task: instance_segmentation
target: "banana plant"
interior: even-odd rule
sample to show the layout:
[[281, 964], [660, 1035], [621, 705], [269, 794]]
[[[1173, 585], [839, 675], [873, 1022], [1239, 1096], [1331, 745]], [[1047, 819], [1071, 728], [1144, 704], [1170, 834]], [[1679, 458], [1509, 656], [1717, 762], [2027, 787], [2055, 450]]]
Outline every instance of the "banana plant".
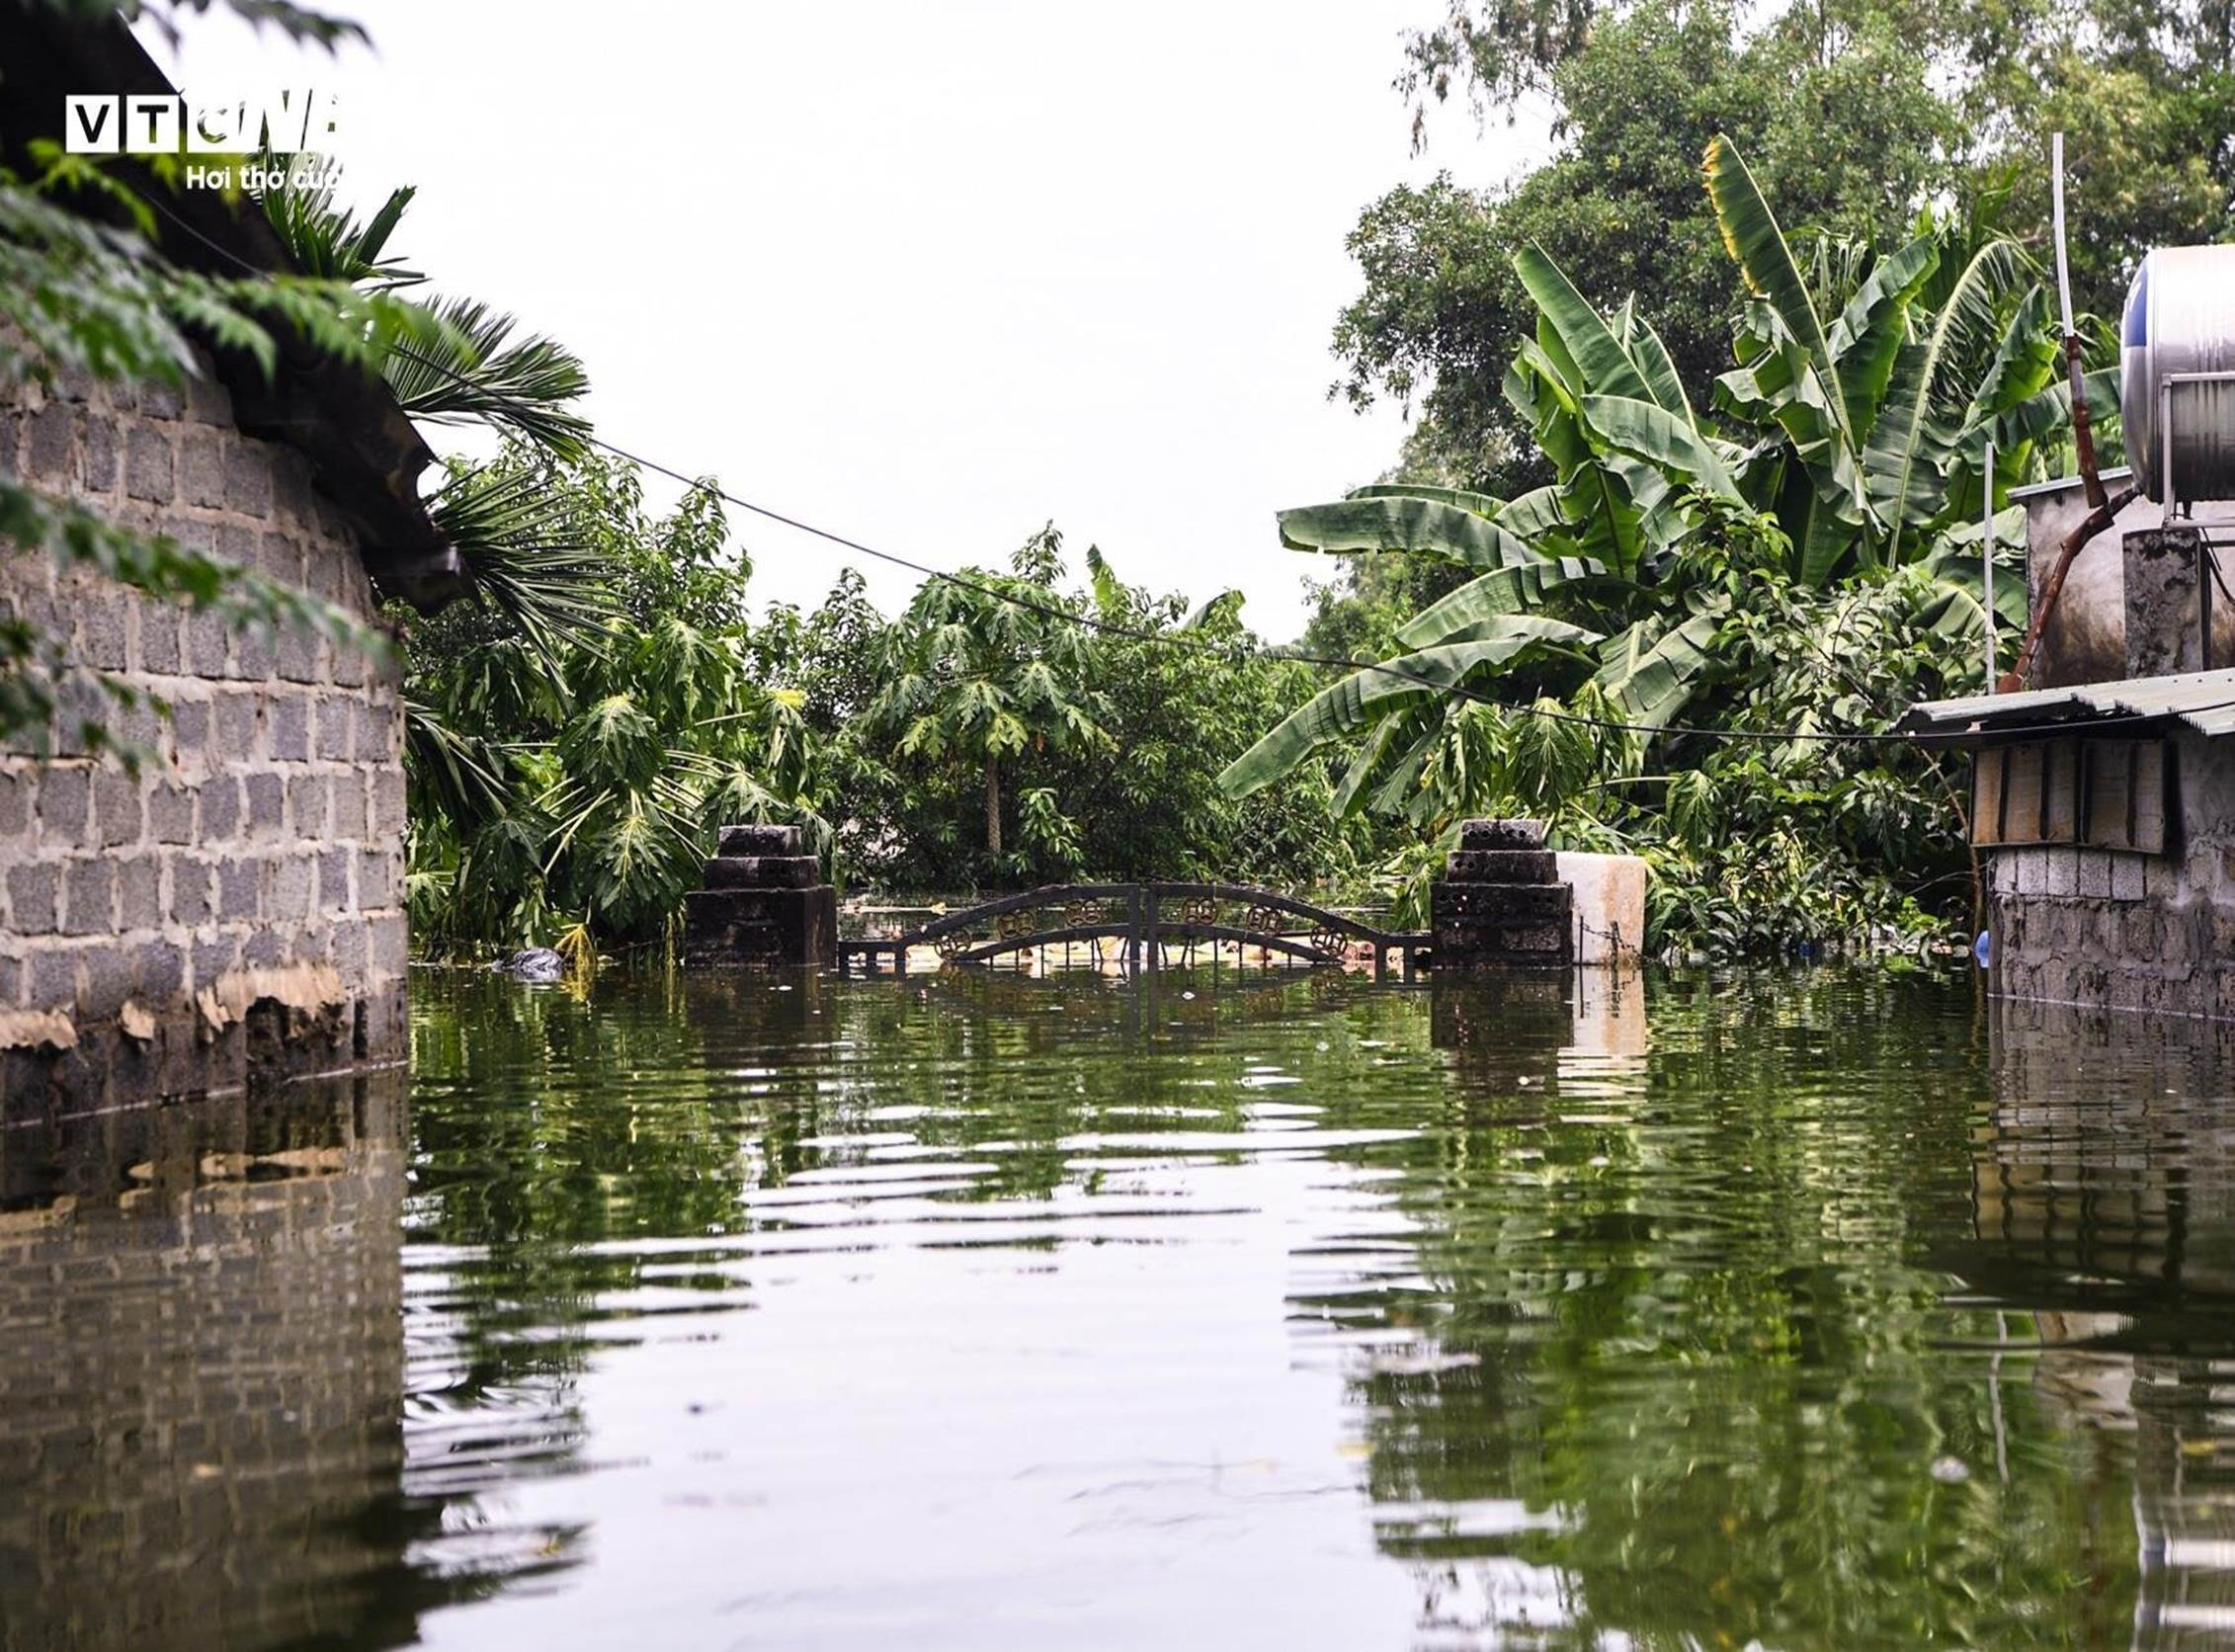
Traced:
[[1984, 228], [1923, 218], [1914, 239], [1880, 258], [1851, 261], [1858, 274], [1838, 314], [1827, 324], [1817, 301], [1827, 284], [1811, 283], [1741, 154], [1720, 134], [1708, 146], [1703, 172], [1719, 225], [1749, 289], [1735, 336], [1739, 366], [1716, 379], [1713, 404], [1726, 419], [1760, 434], [1747, 469], [1749, 497], [1774, 510], [1795, 549], [1794, 577], [1814, 588], [1861, 569], [1929, 559], [1941, 530], [1977, 517], [1984, 501], [1979, 459], [1989, 436], [1997, 443], [1997, 488], [2027, 477], [2034, 442], [2058, 427], [2061, 406], [2052, 390], [2057, 356], [2045, 296], [2020, 247]]
[[[1504, 387], [1553, 467], [1554, 483], [1506, 501], [1449, 487], [1381, 484], [1279, 518], [1284, 545], [1333, 555], [1401, 552], [1444, 559], [1474, 576], [1398, 629], [1403, 654], [1353, 673], [1297, 709], [1226, 770], [1221, 784], [1239, 795], [1269, 784], [1333, 745], [1358, 747], [1337, 790], [1339, 806], [1415, 813], [1421, 779], [1466, 740], [1453, 731], [1489, 707], [1457, 708], [1467, 699], [1586, 694], [1632, 736], [1669, 728], [1718, 673], [1734, 564], [1820, 595], [1847, 580], [1916, 563], [1931, 586], [1925, 609], [1943, 635], [1978, 631], [1982, 618], [1978, 554], [1984, 490], [2020, 481], [2068, 419], [2044, 295], [2020, 248], [1986, 226], [1922, 218], [1913, 237], [1888, 253], [1818, 239], [1806, 260], [1796, 254], [1734, 144], [1718, 136], [1706, 152], [1705, 186], [1749, 292], [1733, 333], [1738, 364], [1699, 401], [1687, 392], [1662, 342], [1629, 301], [1602, 313], [1539, 247], [1519, 253], [1515, 270], [1538, 309], [1533, 335], [1521, 341]], [[1998, 587], [2006, 615], [2024, 601], [2015, 569]], [[1980, 475], [1987, 439], [1996, 441], [1996, 475]]]

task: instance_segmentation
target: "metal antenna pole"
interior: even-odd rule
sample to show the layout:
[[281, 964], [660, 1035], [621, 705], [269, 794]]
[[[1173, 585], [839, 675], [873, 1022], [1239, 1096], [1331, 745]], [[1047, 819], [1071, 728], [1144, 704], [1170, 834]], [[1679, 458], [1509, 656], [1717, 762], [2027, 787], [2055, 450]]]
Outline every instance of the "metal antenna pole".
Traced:
[[2064, 155], [2064, 133], [2052, 133], [2052, 235], [2055, 251], [2061, 318], [2071, 403], [2071, 415], [2076, 458], [2090, 512], [2102, 510], [2107, 502], [2096, 459], [2082, 359], [2082, 342], [2075, 330], [2066, 250]]
[[2054, 562], [2039, 589], [2012, 670], [2003, 681], [2002, 688], [2013, 692], [2025, 687], [2042, 629], [2058, 605], [2073, 560], [2085, 544], [2111, 526], [2116, 511], [2136, 496], [2137, 490], [2129, 486], [2114, 503], [2106, 493], [2097, 463], [2082, 363], [2082, 343], [2073, 325], [2064, 232], [2063, 133], [2052, 133], [2052, 215], [2075, 456], [2089, 510], [2087, 516], [2063, 537]]
[[2069, 338], [2074, 332], [2066, 250], [2064, 170], [2064, 133], [2060, 130], [2052, 133], [2052, 229], [2063, 333]]
[[1994, 589], [1995, 528], [1995, 446], [1991, 435], [1986, 439], [1983, 475], [1983, 613], [1986, 684], [1988, 693], [1995, 693], [1998, 645]]

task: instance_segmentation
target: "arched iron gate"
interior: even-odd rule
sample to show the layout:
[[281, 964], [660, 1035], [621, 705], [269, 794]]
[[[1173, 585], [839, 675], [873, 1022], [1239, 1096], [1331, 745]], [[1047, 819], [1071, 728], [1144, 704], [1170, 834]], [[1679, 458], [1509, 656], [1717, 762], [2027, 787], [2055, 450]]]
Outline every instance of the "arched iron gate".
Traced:
[[947, 961], [971, 965], [1034, 950], [1117, 942], [1129, 968], [1161, 968], [1170, 943], [1234, 944], [1315, 964], [1346, 963], [1356, 943], [1371, 947], [1376, 977], [1385, 978], [1392, 951], [1405, 971], [1425, 961], [1431, 938], [1427, 932], [1385, 930], [1352, 916], [1260, 887], [1219, 883], [1151, 882], [1049, 885], [952, 912], [897, 937], [839, 940], [840, 971], [849, 973], [856, 962], [873, 973], [884, 959], [904, 974], [909, 949], [930, 945]]

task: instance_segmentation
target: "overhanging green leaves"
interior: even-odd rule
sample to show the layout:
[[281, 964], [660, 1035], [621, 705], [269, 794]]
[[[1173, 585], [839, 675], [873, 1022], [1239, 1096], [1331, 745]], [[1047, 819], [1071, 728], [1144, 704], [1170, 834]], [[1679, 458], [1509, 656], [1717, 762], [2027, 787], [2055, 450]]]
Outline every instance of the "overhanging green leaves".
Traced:
[[1552, 592], [1572, 582], [1606, 575], [1604, 565], [1592, 559], [1570, 557], [1497, 570], [1484, 574], [1443, 597], [1396, 631], [1397, 642], [1408, 648], [1419, 648], [1442, 642], [1473, 640], [1475, 630], [1503, 618], [1542, 606]]
[[1497, 622], [1497, 633], [1477, 640], [1414, 651], [1358, 671], [1318, 694], [1269, 732], [1221, 774], [1217, 784], [1230, 795], [1243, 796], [1283, 777], [1323, 745], [1358, 731], [1390, 709], [1411, 701], [1439, 696], [1477, 672], [1511, 664], [1549, 645], [1587, 646], [1600, 640], [1597, 633], [1561, 621], [1526, 616], [1508, 616]]
[[1705, 436], [1653, 402], [1614, 396], [1588, 396], [1581, 405], [1587, 426], [1610, 446], [1636, 456], [1702, 491], [1743, 509], [1746, 503], [1724, 463]]
[[1519, 277], [1581, 373], [1581, 387], [1587, 392], [1653, 400], [1653, 393], [1601, 316], [1543, 251], [1532, 243], [1516, 254], [1514, 262]]
[[1279, 513], [1282, 541], [1287, 548], [1330, 553], [1402, 551], [1428, 554], [1484, 571], [1539, 560], [1538, 553], [1487, 518], [1454, 505], [1413, 496], [1371, 495]]
[[1710, 664], [1707, 650], [1721, 621], [1716, 614], [1706, 612], [1672, 627], [1659, 618], [1642, 620], [1610, 640], [1602, 651], [1603, 664], [1595, 680], [1611, 703], [1619, 709], [1621, 720], [1660, 729], [1682, 709]]

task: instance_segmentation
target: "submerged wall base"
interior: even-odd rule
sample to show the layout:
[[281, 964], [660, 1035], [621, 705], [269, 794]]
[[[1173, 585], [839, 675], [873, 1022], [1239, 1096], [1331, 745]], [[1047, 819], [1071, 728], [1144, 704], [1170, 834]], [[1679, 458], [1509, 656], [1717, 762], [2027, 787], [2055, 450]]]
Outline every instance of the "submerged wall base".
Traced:
[[1991, 937], [1990, 991], [2010, 1000], [2235, 1021], [2235, 747], [2186, 730], [2175, 737], [2173, 754], [2180, 826], [2171, 854], [2141, 855], [2068, 846], [2039, 846], [1989, 851], [1988, 926]]

